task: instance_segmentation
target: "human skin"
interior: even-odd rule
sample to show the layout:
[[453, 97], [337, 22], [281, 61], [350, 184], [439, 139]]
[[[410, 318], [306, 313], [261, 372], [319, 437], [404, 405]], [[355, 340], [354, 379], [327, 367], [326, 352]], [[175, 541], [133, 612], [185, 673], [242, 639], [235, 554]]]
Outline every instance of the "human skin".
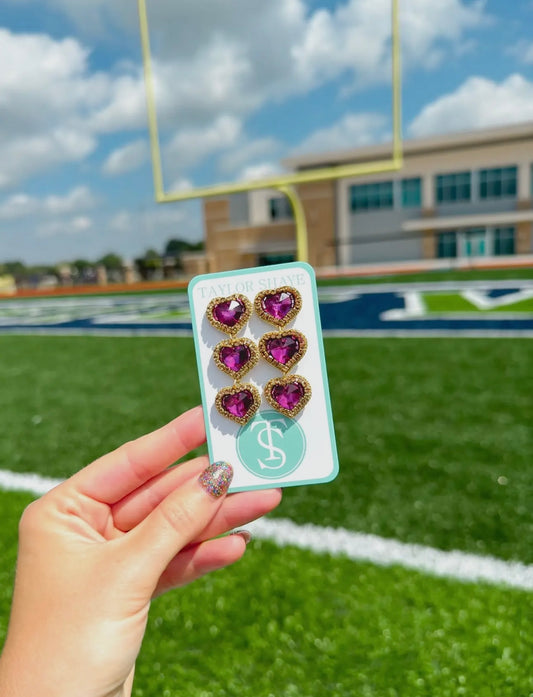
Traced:
[[[214, 482], [221, 485], [216, 497], [198, 479], [210, 464], [204, 455], [175, 467], [169, 467], [179, 458], [206, 441], [201, 407], [197, 407], [152, 433], [128, 443], [94, 462], [30, 505], [22, 516], [19, 529], [19, 550], [11, 615], [6, 642], [0, 661], [0, 696], [11, 697], [123, 697], [131, 694], [135, 662], [146, 627], [151, 600], [158, 595], [237, 561], [245, 553], [246, 534], [216, 536], [241, 526], [273, 509], [281, 500], [280, 489], [227, 494], [224, 480], [216, 477], [222, 468], [214, 469]], [[182, 630], [181, 639], [186, 645], [187, 635]]]

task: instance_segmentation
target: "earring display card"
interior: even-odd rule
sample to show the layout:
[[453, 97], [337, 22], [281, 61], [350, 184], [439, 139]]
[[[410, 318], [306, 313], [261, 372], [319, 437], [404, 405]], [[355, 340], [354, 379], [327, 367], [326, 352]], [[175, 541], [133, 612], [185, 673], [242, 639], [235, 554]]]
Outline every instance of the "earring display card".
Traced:
[[[339, 471], [320, 321], [314, 271], [307, 263], [295, 262], [284, 264], [197, 276], [189, 284], [189, 297], [210, 461], [228, 461], [235, 470], [230, 491], [234, 491], [324, 483], [333, 480]], [[243, 364], [249, 361], [250, 371], [243, 370]], [[290, 318], [280, 324], [279, 316]], [[254, 309], [248, 317], [249, 302]], [[272, 323], [265, 321], [271, 311]]]

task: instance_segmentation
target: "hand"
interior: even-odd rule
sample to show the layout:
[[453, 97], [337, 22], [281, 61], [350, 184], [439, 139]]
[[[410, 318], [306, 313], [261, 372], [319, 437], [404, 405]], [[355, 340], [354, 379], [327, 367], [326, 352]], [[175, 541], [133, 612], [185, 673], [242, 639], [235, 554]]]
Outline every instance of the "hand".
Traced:
[[11, 616], [6, 643], [0, 662], [0, 694], [4, 697], [123, 697], [131, 693], [134, 666], [144, 634], [151, 598], [239, 560], [247, 544], [242, 534], [210, 539], [263, 515], [280, 503], [281, 491], [271, 490], [238, 493], [227, 496], [229, 466], [210, 467], [204, 475], [208, 462], [205, 456], [167, 470], [176, 460], [205, 441], [201, 407], [189, 411], [167, 425], [100, 458], [32, 504], [25, 510], [20, 523], [19, 552]]

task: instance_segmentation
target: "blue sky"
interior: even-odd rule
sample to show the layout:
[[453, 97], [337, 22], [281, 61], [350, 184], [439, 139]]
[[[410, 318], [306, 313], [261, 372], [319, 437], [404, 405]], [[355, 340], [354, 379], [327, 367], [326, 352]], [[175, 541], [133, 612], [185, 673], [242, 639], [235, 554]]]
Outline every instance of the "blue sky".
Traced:
[[[49, 263], [78, 258], [94, 259], [111, 250], [131, 259], [150, 247], [161, 248], [171, 236], [194, 240], [202, 238], [201, 203], [154, 204], [135, 0], [1, 0], [0, 17], [0, 261], [20, 259], [28, 263]], [[280, 170], [280, 160], [291, 154], [349, 147], [386, 140], [391, 132], [389, 68], [390, 0], [147, 0], [151, 25], [166, 189], [260, 176]], [[533, 120], [533, 0], [400, 0], [404, 67], [404, 136], [408, 138]]]

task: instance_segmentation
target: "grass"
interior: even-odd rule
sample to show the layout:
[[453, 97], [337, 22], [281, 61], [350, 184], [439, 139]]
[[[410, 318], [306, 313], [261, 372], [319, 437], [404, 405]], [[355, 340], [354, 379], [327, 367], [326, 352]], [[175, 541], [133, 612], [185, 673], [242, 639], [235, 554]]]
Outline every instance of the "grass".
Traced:
[[529, 298], [510, 304], [502, 305], [486, 310], [481, 310], [468, 300], [458, 293], [425, 293], [423, 296], [423, 301], [428, 312], [433, 313], [466, 312], [501, 313], [518, 312], [533, 313], [533, 298]]
[[[255, 544], [238, 567], [186, 590], [178, 602], [167, 596], [155, 609], [137, 674], [151, 689], [138, 694], [163, 694], [168, 683], [176, 686], [176, 694], [236, 697], [330, 695], [340, 697], [398, 695], [528, 695], [533, 683], [525, 668], [530, 658], [528, 640], [532, 633], [524, 609], [530, 599], [524, 593], [431, 579], [398, 568], [386, 569], [315, 555], [295, 549], [278, 550], [270, 544]], [[197, 602], [200, 597], [207, 613], [199, 619]], [[161, 653], [176, 657], [170, 665], [161, 662]], [[192, 644], [181, 637], [187, 629], [193, 634]], [[161, 665], [161, 677], [154, 677], [154, 663]], [[486, 680], [490, 669], [490, 687]]]
[[454, 281], [477, 281], [500, 280], [528, 280], [533, 279], [533, 266], [524, 268], [479, 269], [445, 270], [391, 275], [369, 276], [360, 276], [356, 275], [327, 279], [319, 279], [318, 285], [322, 286], [337, 285], [353, 285], [379, 283], [402, 283]]
[[[524, 592], [431, 578], [396, 567], [386, 569], [290, 548], [280, 549], [271, 544], [254, 541], [239, 565], [205, 578], [191, 586], [155, 601], [136, 671], [134, 697], [172, 696], [211, 697], [294, 697], [314, 696], [351, 697], [358, 694], [367, 697], [454, 697], [460, 694], [475, 697], [527, 697], [533, 689], [533, 680], [527, 667], [531, 662], [531, 627], [527, 612], [531, 598]], [[16, 551], [16, 520], [30, 499], [29, 495], [0, 493], [3, 529], [0, 559], [0, 644], [5, 634]]]
[[[326, 349], [341, 468], [339, 478], [329, 485], [287, 489], [279, 514], [306, 523], [312, 510], [317, 522], [359, 530], [448, 549], [455, 548], [532, 562], [531, 538], [533, 514], [530, 504], [533, 476], [530, 465], [532, 435], [527, 415], [531, 412], [531, 343], [525, 340], [434, 339], [328, 339]], [[21, 471], [37, 471], [52, 477], [66, 476], [123, 442], [156, 427], [200, 401], [192, 340], [183, 338], [13, 337], [0, 337], [3, 427], [12, 437], [0, 441], [0, 467]]]
[[[240, 564], [155, 602], [137, 670], [135, 697], [190, 695], [194, 697], [323, 697], [427, 697], [527, 697], [532, 694], [530, 596], [519, 591], [433, 578], [396, 567], [387, 569], [254, 541]], [[531, 540], [533, 529], [531, 451], [531, 344], [528, 340], [432, 339], [327, 339], [326, 349], [341, 465], [339, 479], [328, 485], [287, 489], [277, 515], [315, 524], [340, 526], [448, 549], [461, 549], [532, 563]], [[192, 340], [172, 338], [24, 337], [0, 336], [0, 403], [4, 436], [0, 441], [0, 468], [65, 477], [106, 451], [157, 426], [199, 401]], [[31, 496], [0, 492], [3, 531], [0, 552], [0, 642], [5, 632], [15, 557], [17, 519]]]

